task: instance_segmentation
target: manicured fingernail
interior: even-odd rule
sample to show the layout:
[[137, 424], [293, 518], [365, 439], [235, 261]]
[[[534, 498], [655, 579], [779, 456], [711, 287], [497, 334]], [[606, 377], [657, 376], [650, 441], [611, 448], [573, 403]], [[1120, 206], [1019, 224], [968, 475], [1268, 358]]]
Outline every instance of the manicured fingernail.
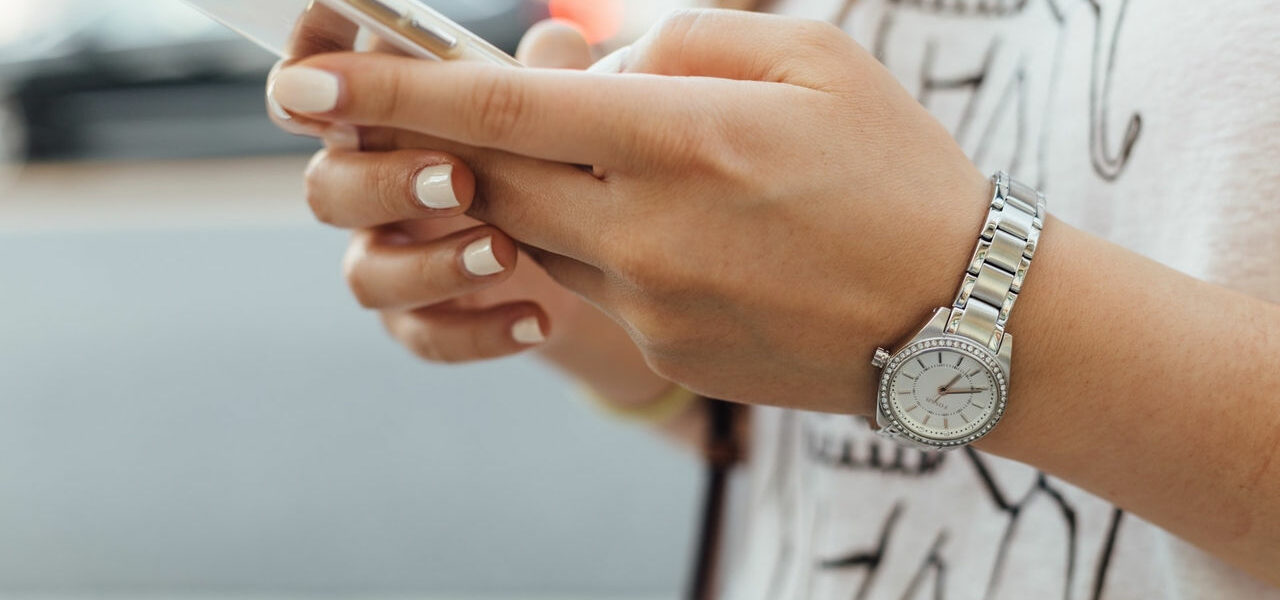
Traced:
[[473, 275], [482, 277], [496, 274], [505, 270], [494, 254], [492, 237], [486, 237], [471, 243], [464, 249], [463, 260], [466, 270]]
[[291, 114], [286, 111], [274, 97], [273, 95], [269, 94], [267, 96], [267, 104], [269, 109], [274, 116], [280, 120], [285, 122], [292, 121], [293, 118]]
[[357, 152], [361, 149], [360, 135], [357, 127], [350, 125], [333, 125], [326, 129], [322, 138], [329, 149], [342, 151]]
[[419, 172], [415, 181], [415, 191], [417, 199], [427, 208], [441, 210], [455, 208], [461, 205], [455, 194], [452, 180], [453, 168], [452, 164], [444, 164], [426, 167]]
[[541, 329], [541, 325], [537, 317], [528, 317], [518, 321], [513, 325], [511, 330], [513, 339], [520, 344], [529, 345], [536, 345], [546, 342], [545, 336]]
[[284, 68], [277, 73], [271, 85], [270, 96], [284, 108], [292, 111], [304, 113], [322, 113], [331, 111], [337, 106], [340, 88], [339, 78], [331, 73], [314, 68], [297, 66]]

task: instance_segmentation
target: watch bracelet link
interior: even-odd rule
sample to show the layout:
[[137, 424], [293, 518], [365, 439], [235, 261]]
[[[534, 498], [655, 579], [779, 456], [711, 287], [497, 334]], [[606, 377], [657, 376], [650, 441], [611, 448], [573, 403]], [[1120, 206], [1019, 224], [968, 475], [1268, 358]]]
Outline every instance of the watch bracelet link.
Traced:
[[946, 333], [963, 336], [984, 345], [994, 351], [1000, 347], [1006, 325], [1036, 251], [1046, 215], [1045, 195], [1035, 189], [1012, 179], [1002, 171], [992, 176], [994, 191], [987, 218], [959, 291], [952, 306], [946, 329]]

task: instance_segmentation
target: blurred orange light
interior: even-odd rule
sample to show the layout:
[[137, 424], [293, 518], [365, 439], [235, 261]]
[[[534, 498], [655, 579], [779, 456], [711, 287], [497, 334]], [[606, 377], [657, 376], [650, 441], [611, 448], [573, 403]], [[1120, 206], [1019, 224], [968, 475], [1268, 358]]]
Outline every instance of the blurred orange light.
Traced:
[[621, 0], [548, 0], [549, 15], [553, 18], [566, 20], [572, 22], [580, 27], [590, 43], [596, 44], [607, 40], [618, 34], [623, 21], [624, 7]]

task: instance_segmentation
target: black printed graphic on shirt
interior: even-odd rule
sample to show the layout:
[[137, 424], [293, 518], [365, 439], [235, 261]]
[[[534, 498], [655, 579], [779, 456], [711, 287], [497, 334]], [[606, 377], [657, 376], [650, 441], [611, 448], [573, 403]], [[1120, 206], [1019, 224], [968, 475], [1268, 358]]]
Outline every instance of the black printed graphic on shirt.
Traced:
[[[916, 81], [903, 82], [915, 86], [919, 100], [928, 108], [953, 96], [965, 104], [955, 122], [948, 123], [955, 138], [977, 163], [997, 162], [1020, 179], [1044, 189], [1048, 188], [1046, 159], [1054, 121], [1051, 105], [1062, 84], [1061, 63], [1067, 46], [1066, 19], [1087, 19], [1092, 22], [1091, 65], [1088, 112], [1091, 165], [1098, 176], [1110, 182], [1122, 174], [1140, 137], [1143, 125], [1141, 114], [1132, 114], [1122, 119], [1123, 133], [1117, 140], [1112, 130], [1111, 93], [1117, 47], [1125, 22], [1129, 0], [882, 0], [884, 5], [870, 47], [880, 60], [899, 72], [914, 72]], [[953, 45], [956, 40], [955, 25], [978, 20], [992, 33], [984, 42], [983, 51], [962, 53], [968, 63], [958, 67]], [[835, 17], [842, 23], [857, 0], [848, 0]], [[996, 139], [1014, 142], [1000, 145], [1004, 153], [993, 157]], [[922, 30], [930, 31], [923, 49], [917, 48]], [[897, 44], [899, 36], [910, 37], [910, 44]], [[941, 56], [947, 57], [948, 66], [942, 66]], [[1044, 31], [1056, 32], [1046, 39]]]

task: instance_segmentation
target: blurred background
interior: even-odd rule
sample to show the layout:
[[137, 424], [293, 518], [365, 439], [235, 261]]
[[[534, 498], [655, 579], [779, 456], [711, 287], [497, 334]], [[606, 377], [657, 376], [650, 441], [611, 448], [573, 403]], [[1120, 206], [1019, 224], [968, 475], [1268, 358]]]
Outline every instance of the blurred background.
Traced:
[[[316, 226], [303, 206], [300, 173], [316, 143], [279, 133], [265, 118], [262, 99], [264, 77], [274, 58], [175, 0], [0, 0], [0, 598], [672, 598], [683, 579], [693, 534], [700, 472], [694, 461], [639, 431], [603, 419], [574, 394], [573, 387], [528, 358], [457, 368], [420, 364], [385, 337], [375, 318], [357, 309], [339, 275], [345, 235]], [[579, 19], [601, 41], [632, 35], [674, 2], [451, 0], [430, 3], [509, 51], [530, 24], [550, 14]]]

